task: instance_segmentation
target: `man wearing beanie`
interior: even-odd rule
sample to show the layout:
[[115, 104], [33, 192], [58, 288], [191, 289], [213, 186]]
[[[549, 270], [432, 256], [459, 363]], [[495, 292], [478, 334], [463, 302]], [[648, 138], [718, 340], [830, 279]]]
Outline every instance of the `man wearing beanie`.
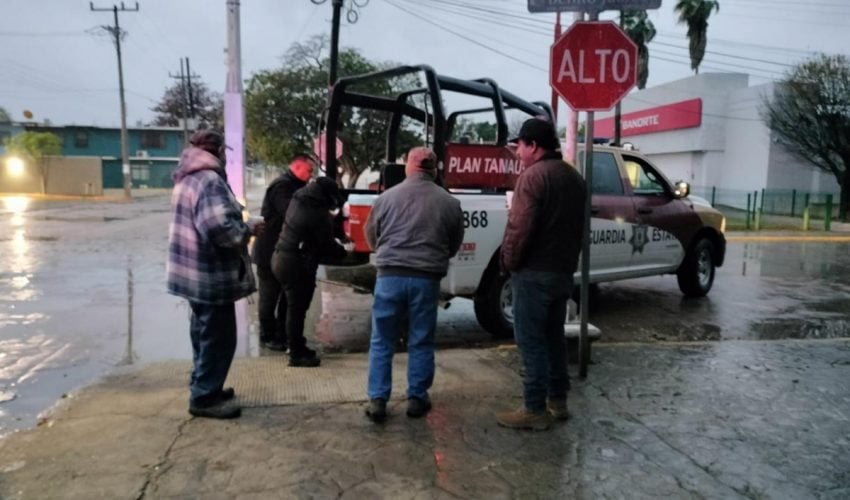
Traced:
[[381, 194], [375, 201], [365, 225], [365, 234], [368, 244], [376, 253], [377, 278], [374, 293], [367, 393], [370, 400], [366, 415], [377, 424], [383, 422], [387, 415], [386, 406], [391, 390], [392, 361], [400, 327], [405, 326], [408, 332], [408, 416], [414, 418], [422, 417], [432, 408], [428, 393], [434, 379], [434, 338], [436, 326], [440, 281], [447, 273], [450, 258], [456, 254], [462, 242], [464, 233], [460, 202], [435, 183], [437, 172], [437, 158], [427, 147], [414, 147], [407, 155], [404, 181]]
[[233, 402], [234, 389], [223, 387], [235, 352], [237, 336], [234, 302], [256, 291], [247, 246], [249, 239], [262, 231], [263, 225], [250, 226], [243, 222], [242, 207], [235, 198], [226, 180], [224, 137], [216, 131], [202, 129], [190, 138], [190, 146], [183, 151], [177, 168], [173, 175], [174, 187], [171, 202], [172, 219], [169, 228], [169, 252], [167, 264], [167, 284], [169, 293], [186, 298], [192, 310], [190, 332], [193, 351], [193, 369], [191, 374], [189, 412], [194, 416], [212, 418], [235, 418], [241, 415], [241, 408]]
[[576, 270], [584, 227], [583, 213], [586, 194], [586, 184], [575, 168], [563, 161], [556, 132], [551, 122], [533, 118], [523, 123], [518, 136], [510, 142], [517, 142], [517, 155], [525, 168], [517, 180], [500, 253], [500, 266], [502, 271], [510, 274], [512, 290], [515, 340], [521, 354], [524, 371], [524, 406], [515, 411], [496, 413], [498, 424], [510, 428], [544, 430], [550, 426], [552, 418], [567, 420], [567, 393], [569, 389], [564, 331], [567, 302], [573, 290], [572, 277]]

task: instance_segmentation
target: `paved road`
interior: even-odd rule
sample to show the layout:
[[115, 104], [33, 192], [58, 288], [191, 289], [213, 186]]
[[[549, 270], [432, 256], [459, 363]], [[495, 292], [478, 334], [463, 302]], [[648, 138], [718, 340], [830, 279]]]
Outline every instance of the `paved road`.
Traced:
[[[190, 359], [190, 347], [186, 337], [189, 313], [184, 303], [164, 293], [164, 268], [169, 197], [161, 195], [124, 202], [39, 201], [31, 204], [0, 197], [0, 434], [35, 423], [37, 414], [72, 389], [118, 367], [172, 359]], [[603, 341], [700, 340], [774, 338], [849, 337], [846, 312], [850, 307], [850, 242], [825, 241], [761, 241], [748, 237], [730, 243], [726, 265], [719, 271], [712, 294], [703, 300], [683, 300], [672, 277], [651, 278], [603, 286], [590, 320], [603, 330]], [[329, 351], [363, 351], [368, 340], [370, 296], [329, 284], [321, 285], [310, 314], [316, 323], [315, 338]], [[470, 301], [458, 299], [446, 310], [440, 310], [438, 342], [441, 346], [492, 345], [490, 337], [476, 324]], [[255, 321], [249, 320], [237, 346], [239, 357], [268, 355], [257, 347]], [[244, 317], [256, 318], [253, 306], [249, 305]]]

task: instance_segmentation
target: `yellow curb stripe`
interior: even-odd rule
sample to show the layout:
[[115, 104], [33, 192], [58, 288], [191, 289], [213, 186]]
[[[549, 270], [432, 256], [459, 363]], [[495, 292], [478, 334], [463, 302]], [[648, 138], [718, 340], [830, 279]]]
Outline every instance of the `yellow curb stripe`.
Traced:
[[734, 242], [820, 242], [850, 242], [850, 236], [727, 236], [727, 241]]

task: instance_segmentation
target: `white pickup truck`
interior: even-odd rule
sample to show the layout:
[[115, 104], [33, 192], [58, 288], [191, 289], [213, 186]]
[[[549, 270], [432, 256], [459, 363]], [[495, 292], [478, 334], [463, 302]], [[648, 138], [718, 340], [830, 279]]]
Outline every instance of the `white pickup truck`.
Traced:
[[[464, 216], [465, 236], [459, 253], [452, 259], [448, 273], [440, 287], [445, 298], [464, 297], [473, 299], [476, 317], [483, 328], [496, 336], [509, 336], [512, 331], [512, 300], [509, 279], [498, 272], [498, 253], [507, 219], [509, 191], [523, 167], [506, 144], [505, 110], [522, 111], [526, 116], [551, 115], [549, 107], [542, 103], [529, 103], [503, 91], [491, 80], [464, 81], [438, 75], [428, 66], [407, 67], [342, 79], [335, 85], [330, 106], [326, 114], [328, 158], [334, 158], [336, 116], [347, 106], [382, 110], [420, 120], [428, 124], [429, 146], [434, 149], [441, 163], [439, 181], [460, 200]], [[596, 283], [663, 274], [676, 274], [681, 291], [687, 296], [704, 296], [711, 288], [716, 267], [722, 265], [725, 253], [725, 218], [704, 200], [688, 196], [688, 183], [671, 184], [652, 163], [636, 151], [607, 146], [595, 146], [593, 152], [593, 174], [590, 238], [590, 283]], [[442, 94], [446, 90], [489, 98], [499, 131], [496, 144], [466, 144], [447, 141], [458, 116], [467, 112], [481, 113], [481, 108], [444, 115]], [[347, 232], [357, 251], [367, 255], [369, 250], [362, 232], [372, 203], [381, 191], [403, 180], [403, 165], [388, 162], [384, 167], [376, 191], [347, 190]], [[350, 86], [365, 81], [395, 77], [411, 73], [424, 73], [427, 86], [395, 97], [369, 96], [348, 91]], [[392, 119], [388, 130], [387, 158], [397, 158], [395, 145], [400, 119]], [[425, 109], [414, 106], [410, 97], [423, 93], [430, 102]], [[326, 171], [333, 176], [337, 166], [330, 161]]]

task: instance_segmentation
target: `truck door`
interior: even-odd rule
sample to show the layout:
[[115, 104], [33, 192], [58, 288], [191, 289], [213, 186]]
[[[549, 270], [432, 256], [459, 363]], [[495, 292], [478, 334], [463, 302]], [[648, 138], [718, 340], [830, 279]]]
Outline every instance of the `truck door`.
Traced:
[[677, 268], [684, 256], [685, 242], [689, 241], [694, 230], [699, 227], [699, 221], [689, 217], [687, 205], [673, 196], [672, 189], [664, 177], [651, 165], [637, 155], [622, 154], [624, 167], [631, 188], [636, 217], [633, 229], [634, 237], [631, 247], [633, 258], [633, 265], [637, 268]]
[[[634, 206], [624, 186], [625, 182], [614, 153], [609, 151], [593, 151], [593, 176], [592, 185], [590, 241], [591, 245], [591, 278], [596, 279], [609, 278], [619, 272], [627, 272], [631, 262], [631, 246], [629, 242], [631, 224], [635, 219]], [[580, 161], [583, 161], [583, 154], [579, 154]]]

